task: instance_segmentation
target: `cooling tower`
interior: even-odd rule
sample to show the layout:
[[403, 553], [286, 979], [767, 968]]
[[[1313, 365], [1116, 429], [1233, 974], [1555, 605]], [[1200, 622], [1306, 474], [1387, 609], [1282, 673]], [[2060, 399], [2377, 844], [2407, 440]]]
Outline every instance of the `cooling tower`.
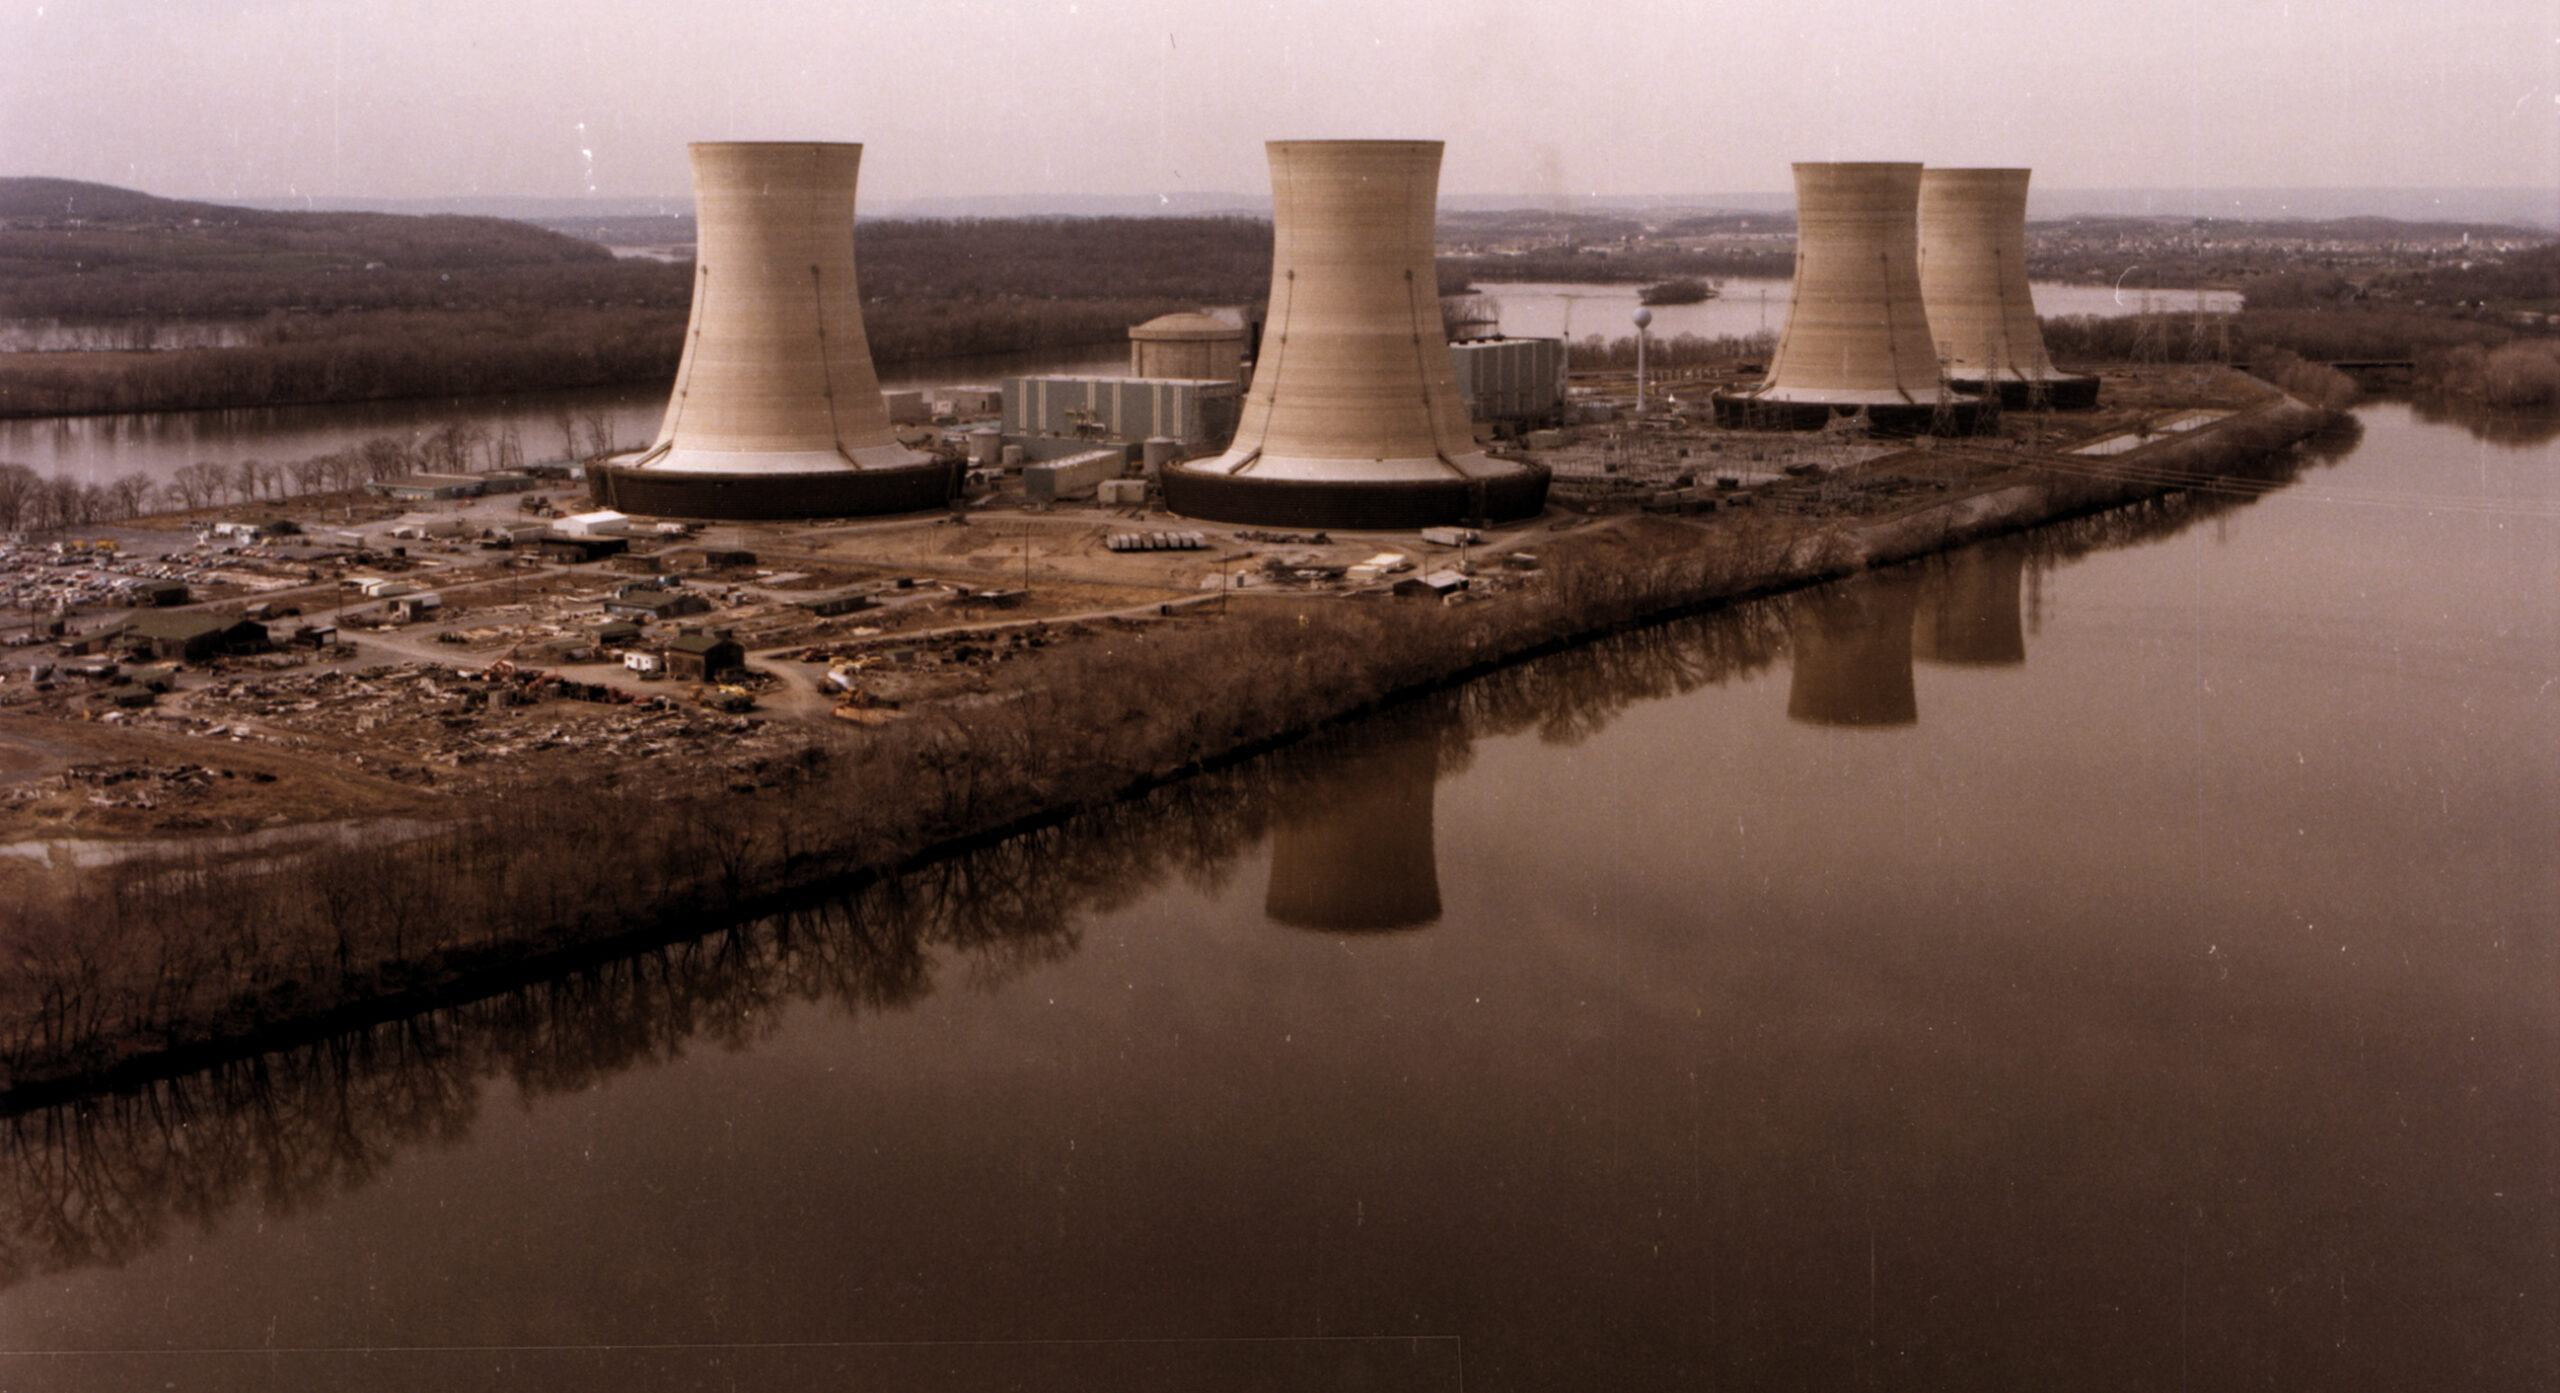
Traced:
[[1275, 204], [1275, 254], [1268, 316], [1255, 371], [1232, 445], [1222, 456], [1169, 468], [1162, 477], [1166, 503], [1175, 512], [1223, 521], [1334, 529], [1399, 528], [1532, 516], [1543, 507], [1549, 474], [1541, 467], [1494, 459], [1477, 448], [1451, 368], [1437, 290], [1433, 240], [1441, 143], [1418, 141], [1302, 141], [1268, 143]]
[[895, 441], [864, 333], [854, 262], [854, 206], [861, 145], [831, 143], [697, 143], [690, 146], [697, 198], [698, 247], [693, 298], [681, 365], [661, 430], [650, 448], [603, 464], [593, 484], [600, 500], [630, 512], [729, 518], [773, 518], [871, 514], [939, 507], [951, 496], [951, 468]]
[[1308, 789], [1303, 804], [1275, 819], [1265, 911], [1270, 919], [1295, 927], [1340, 932], [1373, 932], [1420, 927], [1436, 922], [1441, 914], [1433, 820], [1439, 746], [1430, 736], [1417, 736], [1348, 756]]
[[2050, 360], [2042, 338], [2026, 268], [2025, 222], [2030, 169], [1924, 169], [1918, 195], [1918, 266], [1922, 294], [1944, 375], [1958, 389], [1998, 393], [2004, 406], [2026, 407], [2037, 404], [2077, 408], [2095, 406], [2099, 384], [2095, 377], [2059, 374]]
[[1792, 653], [1788, 716], [1809, 725], [1896, 726], [1916, 723], [1917, 709], [1913, 669], [1913, 628], [1919, 580], [1914, 572], [1901, 570], [1864, 575], [1818, 588], [1799, 597], [1789, 614], [1789, 640]]
[[1943, 424], [1969, 428], [1979, 401], [1943, 389], [1918, 275], [1917, 203], [1922, 167], [1915, 163], [1800, 163], [1793, 166], [1798, 200], [1797, 252], [1788, 318], [1765, 381], [1755, 387], [1715, 396], [1719, 423], [1746, 428], [1806, 429], [1863, 409], [1876, 429], [1908, 432]]

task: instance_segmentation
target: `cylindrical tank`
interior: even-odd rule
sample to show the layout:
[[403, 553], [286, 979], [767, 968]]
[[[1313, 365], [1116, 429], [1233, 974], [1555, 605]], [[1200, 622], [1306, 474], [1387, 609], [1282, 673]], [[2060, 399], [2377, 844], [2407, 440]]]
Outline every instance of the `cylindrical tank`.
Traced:
[[1179, 442], [1167, 437], [1148, 438], [1142, 445], [1142, 467], [1144, 476], [1150, 479], [1158, 478], [1167, 466], [1179, 461], [1181, 449]]
[[1801, 427], [1818, 424], [1830, 415], [1864, 409], [1879, 427], [1905, 428], [1926, 422], [1941, 406], [1942, 390], [1935, 345], [1918, 278], [1917, 206], [1922, 167], [1916, 163], [1799, 163], [1793, 166], [1798, 206], [1797, 252], [1788, 319], [1764, 382], [1753, 389], [1718, 396], [1719, 417], [1731, 423]]
[[1269, 318], [1231, 448], [1213, 460], [1181, 464], [1166, 472], [1167, 503], [1175, 511], [1224, 520], [1348, 528], [1418, 526], [1470, 517], [1507, 518], [1535, 513], [1544, 505], [1545, 471], [1490, 457], [1477, 447], [1450, 363], [1437, 291], [1433, 238], [1441, 144], [1435, 141], [1280, 141], [1267, 146], [1274, 188], [1275, 248]]
[[2059, 375], [2047, 354], [2027, 272], [2025, 226], [2030, 170], [1928, 168], [1922, 172], [1918, 203], [1918, 263], [1921, 288], [1943, 372], [1953, 383], [1971, 390], [1999, 390], [2006, 403], [2024, 405], [2040, 386], [2047, 399], [2065, 398], [2064, 404], [2094, 404], [2096, 379]]
[[967, 456], [971, 464], [984, 467], [997, 465], [1001, 459], [1002, 440], [1000, 432], [993, 428], [977, 428], [967, 433]]
[[693, 143], [698, 237], [693, 302], [676, 383], [660, 432], [650, 449], [608, 463], [600, 491], [631, 511], [750, 517], [898, 511], [935, 505], [947, 490], [951, 473], [930, 457], [900, 446], [894, 436], [865, 338], [854, 260], [854, 209], [861, 145], [840, 143]]

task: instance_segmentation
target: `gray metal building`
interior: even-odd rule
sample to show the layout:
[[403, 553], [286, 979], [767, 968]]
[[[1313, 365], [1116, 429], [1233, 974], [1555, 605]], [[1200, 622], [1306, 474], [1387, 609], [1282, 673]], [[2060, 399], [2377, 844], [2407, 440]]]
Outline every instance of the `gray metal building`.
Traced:
[[1013, 377], [1004, 381], [1003, 428], [1006, 435], [1089, 436], [1096, 439], [1137, 440], [1160, 436], [1195, 445], [1216, 444], [1233, 433], [1241, 403], [1241, 390], [1235, 381], [1200, 379], [1095, 378], [1059, 376]]

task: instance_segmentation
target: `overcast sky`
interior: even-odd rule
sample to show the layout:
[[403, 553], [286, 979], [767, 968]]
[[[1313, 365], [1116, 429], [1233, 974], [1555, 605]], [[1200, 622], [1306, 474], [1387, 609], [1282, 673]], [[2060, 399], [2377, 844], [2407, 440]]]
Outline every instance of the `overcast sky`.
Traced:
[[2560, 187], [2560, 0], [1341, 0], [105, 0], [0, 0], [0, 173], [88, 178], [170, 196], [687, 195], [687, 140], [824, 139], [865, 142], [864, 201], [994, 194], [1264, 192], [1264, 139], [1359, 136], [1445, 139], [1444, 193], [1684, 194], [1787, 189], [1790, 160], [1876, 159], [2034, 166], [2039, 187]]

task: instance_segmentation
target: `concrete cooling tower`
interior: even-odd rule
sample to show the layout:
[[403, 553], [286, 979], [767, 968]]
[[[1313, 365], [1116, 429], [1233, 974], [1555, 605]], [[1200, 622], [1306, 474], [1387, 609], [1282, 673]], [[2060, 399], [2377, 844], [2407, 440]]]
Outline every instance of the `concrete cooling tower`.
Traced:
[[1836, 416], [1865, 411], [1872, 426], [1887, 431], [1923, 430], [1942, 423], [1967, 429], [1978, 412], [1978, 400], [1944, 388], [1918, 274], [1917, 206], [1922, 168], [1918, 163], [1800, 163], [1793, 166], [1798, 198], [1797, 252], [1788, 319], [1765, 380], [1755, 387], [1715, 395], [1718, 423], [1740, 428], [1811, 429]]
[[1918, 266], [1921, 291], [1944, 374], [1953, 386], [1971, 392], [1998, 393], [2003, 406], [2085, 408], [2097, 404], [2098, 378], [2058, 373], [2046, 351], [2026, 269], [2025, 220], [2030, 169], [1928, 169], [1922, 171], [1918, 197]]
[[854, 207], [861, 145], [832, 143], [697, 143], [690, 146], [697, 198], [696, 278], [683, 356], [662, 428], [650, 448], [600, 465], [592, 487], [600, 501], [628, 512], [724, 518], [785, 518], [902, 512], [941, 506], [953, 492], [951, 467], [897, 443], [880, 391], [864, 332], [854, 261]]
[[1296, 527], [1386, 529], [1525, 517], [1542, 510], [1549, 477], [1545, 468], [1491, 458], [1474, 441], [1450, 361], [1438, 298], [1433, 240], [1441, 143], [1422, 141], [1302, 141], [1268, 143], [1275, 202], [1275, 251], [1270, 304], [1258, 362], [1231, 448], [1218, 458], [1167, 468], [1162, 479], [1171, 511], [1216, 520]]

